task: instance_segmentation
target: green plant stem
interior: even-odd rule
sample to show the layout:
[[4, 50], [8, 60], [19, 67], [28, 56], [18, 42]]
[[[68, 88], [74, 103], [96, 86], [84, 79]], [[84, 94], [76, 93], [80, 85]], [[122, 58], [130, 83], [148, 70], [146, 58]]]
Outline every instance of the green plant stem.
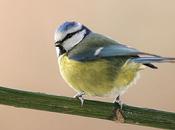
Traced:
[[[81, 116], [90, 117], [108, 120], [115, 121], [116, 121], [116, 116], [113, 111], [114, 109], [114, 104], [112, 103], [96, 101], [89, 100], [85, 100], [84, 105], [82, 108], [79, 100], [73, 98], [60, 96], [51, 95], [40, 93], [17, 90], [3, 87], [0, 87], [0, 104], [2, 104], [17, 107], [28, 108], [32, 109], [43, 110], [53, 112], [57, 112], [61, 113], [77, 115]], [[156, 110], [144, 108], [135, 107], [124, 104], [122, 110], [123, 110], [124, 118], [124, 123], [134, 124], [138, 125], [154, 127], [160, 128], [171, 129], [175, 129], [175, 113]]]

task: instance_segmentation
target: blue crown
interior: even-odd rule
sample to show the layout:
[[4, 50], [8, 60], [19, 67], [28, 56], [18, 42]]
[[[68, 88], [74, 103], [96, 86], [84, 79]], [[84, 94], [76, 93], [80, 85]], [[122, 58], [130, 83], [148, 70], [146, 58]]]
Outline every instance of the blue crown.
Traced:
[[61, 32], [64, 32], [68, 30], [77, 24], [76, 22], [65, 22], [61, 25], [60, 26], [58, 30]]

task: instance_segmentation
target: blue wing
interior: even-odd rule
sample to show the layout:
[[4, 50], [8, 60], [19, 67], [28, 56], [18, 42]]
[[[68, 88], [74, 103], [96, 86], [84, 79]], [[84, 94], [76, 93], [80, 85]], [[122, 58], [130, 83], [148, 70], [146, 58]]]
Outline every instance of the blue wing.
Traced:
[[156, 55], [147, 53], [139, 51], [139, 50], [132, 48], [122, 44], [120, 44], [113, 40], [102, 35], [94, 33], [92, 33], [82, 41], [73, 49], [68, 53], [68, 57], [71, 59], [79, 61], [88, 60], [93, 60], [99, 58], [109, 57], [118, 56], [134, 56], [141, 55], [158, 56]]
[[97, 59], [101, 58], [114, 57], [131, 56], [131, 62], [141, 63], [150, 67], [152, 66], [155, 67], [149, 63], [154, 63], [156, 62], [160, 63], [167, 62], [174, 62], [175, 60], [175, 58], [171, 58], [163, 57], [157, 55], [144, 52], [138, 50], [134, 48], [129, 47], [125, 45], [117, 43], [116, 41], [111, 40], [111, 39], [99, 34], [91, 34], [91, 36], [90, 36], [85, 39], [80, 43], [73, 49], [68, 53], [68, 57], [71, 59], [78, 61], [85, 61]]
[[145, 55], [154, 56], [159, 57], [159, 56], [152, 54], [147, 53], [139, 51], [133, 48], [130, 48], [126, 46], [122, 45], [109, 45], [111, 46], [97, 47], [96, 47], [82, 51], [76, 54], [70, 54], [69, 57], [70, 59], [79, 60], [77, 61], [89, 60], [93, 60], [99, 58], [105, 57], [122, 56], [130, 56]]

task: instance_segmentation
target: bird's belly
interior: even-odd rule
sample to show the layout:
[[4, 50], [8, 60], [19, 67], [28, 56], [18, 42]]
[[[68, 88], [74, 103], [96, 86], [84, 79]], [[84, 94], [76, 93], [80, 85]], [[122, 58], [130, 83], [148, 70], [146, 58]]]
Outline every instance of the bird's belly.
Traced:
[[134, 79], [136, 76], [140, 65], [138, 64], [133, 64], [125, 62], [129, 59], [125, 58], [116, 58], [100, 59], [96, 60], [79, 62], [80, 61], [71, 60], [65, 55], [64, 55], [59, 58], [59, 65], [61, 74], [68, 84], [77, 91], [80, 92], [84, 91], [87, 95], [103, 96], [108, 95], [114, 91], [115, 91], [116, 94], [127, 87]]

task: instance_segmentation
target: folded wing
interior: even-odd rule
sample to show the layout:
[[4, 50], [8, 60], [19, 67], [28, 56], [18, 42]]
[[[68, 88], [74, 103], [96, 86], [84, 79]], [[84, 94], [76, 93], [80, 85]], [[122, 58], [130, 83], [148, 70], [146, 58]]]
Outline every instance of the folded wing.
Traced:
[[[84, 42], [80, 44], [80, 46], [76, 48], [68, 54], [68, 56], [69, 58], [74, 60], [81, 61], [94, 60], [99, 58], [112, 57], [131, 56], [130, 61], [132, 62], [141, 63], [152, 68], [156, 68], [155, 66], [150, 63], [158, 63], [171, 62], [175, 62], [175, 58], [162, 57], [158, 55], [148, 53], [140, 51], [134, 48], [132, 48], [122, 44], [120, 44], [110, 39], [100, 35], [98, 35], [97, 38], [88, 39]], [[102, 40], [99, 38], [102, 37]]]

